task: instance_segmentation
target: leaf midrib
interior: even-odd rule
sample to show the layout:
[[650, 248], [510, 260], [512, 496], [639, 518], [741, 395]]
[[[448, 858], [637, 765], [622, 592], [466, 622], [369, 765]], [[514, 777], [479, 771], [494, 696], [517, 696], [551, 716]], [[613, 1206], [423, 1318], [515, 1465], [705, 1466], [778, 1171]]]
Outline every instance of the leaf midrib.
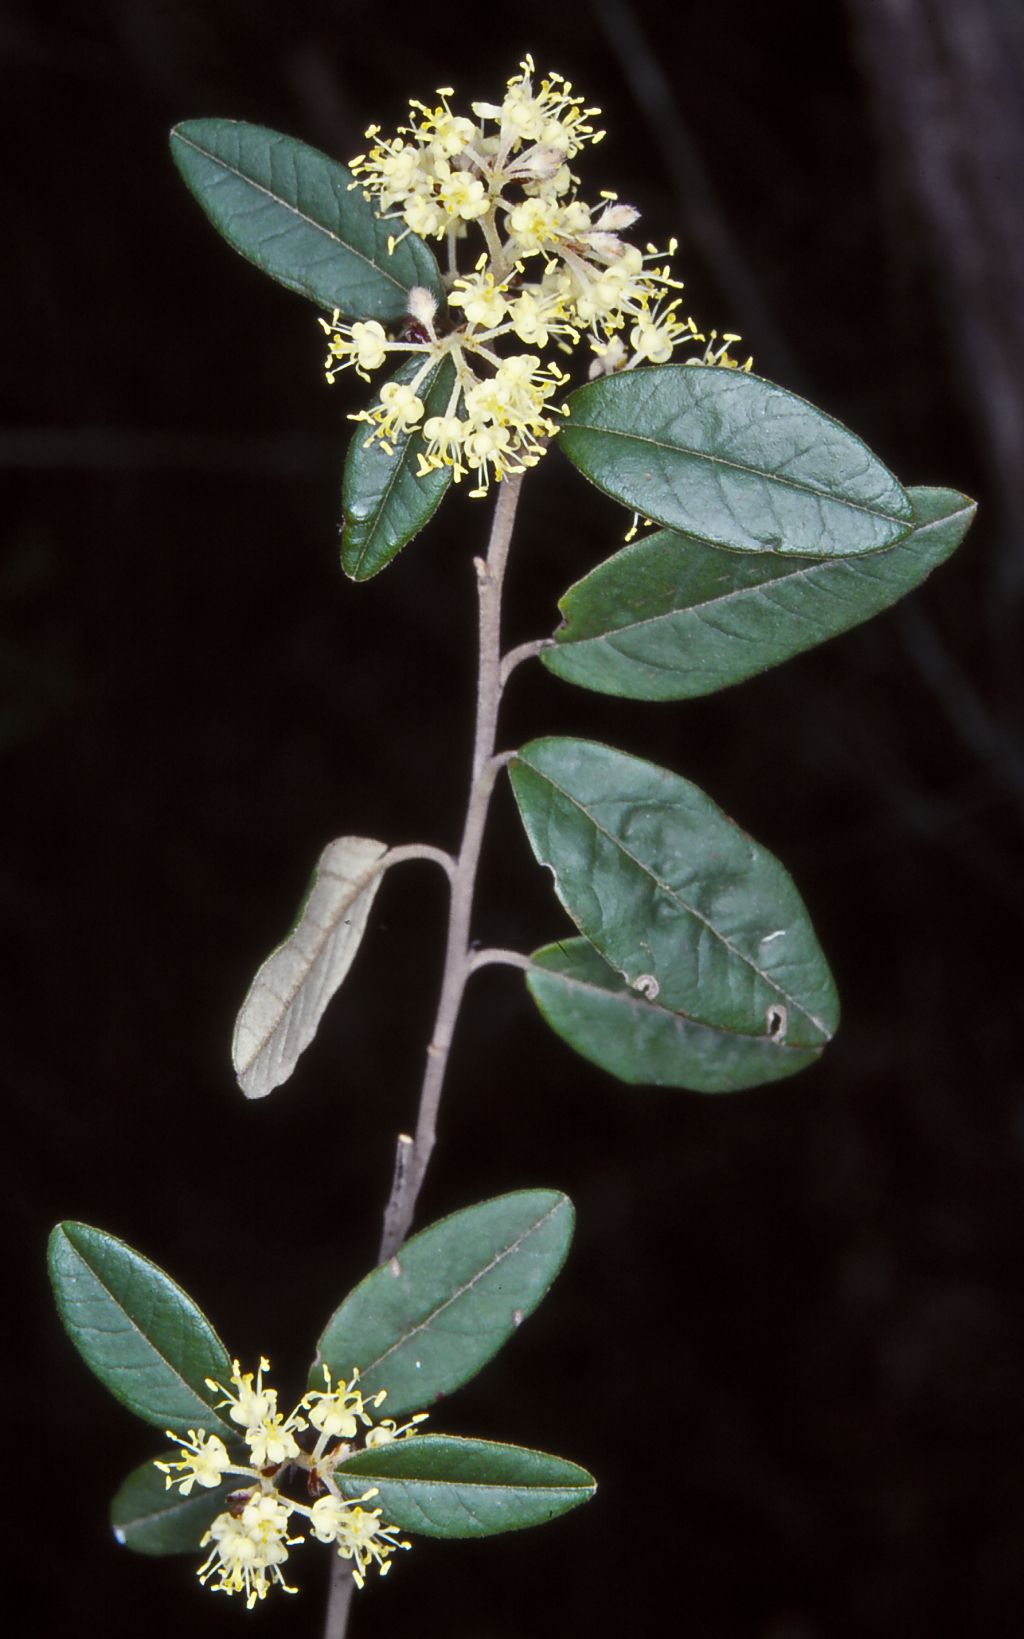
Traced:
[[[887, 512], [880, 507], [874, 507], [809, 483], [782, 476], [778, 471], [757, 468], [678, 444], [669, 443], [617, 427], [601, 426], [595, 423], [570, 421], [561, 431], [560, 435], [574, 431], [594, 431], [645, 445], [693, 460], [700, 461], [768, 481], [818, 499], [830, 500], [838, 504], [891, 523], [908, 523], [908, 533], [914, 518], [906, 519], [901, 513]], [[861, 555], [868, 554], [829, 554], [828, 558]]]
[[396, 290], [408, 294], [408, 287], [379, 263], [320, 222], [309, 216], [296, 205], [284, 198], [233, 165], [219, 155], [206, 149], [190, 137], [184, 136], [179, 128], [172, 134], [185, 145], [190, 147], [197, 153], [220, 166], [227, 172], [291, 213], [301, 221], [312, 227], [365, 264], [370, 269], [392, 283]]
[[[170, 1500], [166, 1508], [153, 1510], [148, 1513], [135, 1515], [130, 1519], [118, 1520], [116, 1529], [126, 1532], [140, 1530], [152, 1526], [157, 1527], [168, 1522], [176, 1523], [182, 1514], [187, 1515], [190, 1510], [196, 1510], [196, 1505], [206, 1502], [212, 1498], [209, 1490], [192, 1493], [188, 1496]], [[170, 1459], [177, 1457], [175, 1452], [169, 1452], [165, 1455]]]
[[[733, 599], [766, 596], [770, 588], [787, 586], [803, 577], [831, 569], [846, 567], [852, 563], [852, 558], [831, 556], [822, 558], [808, 566], [792, 570], [768, 580], [732, 590], [723, 596], [705, 598], [698, 602], [680, 605], [649, 617], [608, 627], [605, 631], [583, 638], [555, 640], [561, 647], [569, 648], [574, 643], [579, 644], [604, 641], [628, 632], [637, 631], [678, 617], [692, 614], [699, 619], [703, 618], [701, 611], [728, 607]], [[879, 554], [862, 554], [867, 559], [884, 556], [884, 550]], [[897, 551], [905, 542], [898, 542], [889, 551]], [[729, 638], [738, 638], [739, 634], [729, 633]]]
[[520, 752], [517, 757], [577, 809], [596, 830], [607, 839], [686, 913], [702, 924], [730, 953], [747, 966], [823, 1033], [826, 1042], [831, 1041], [834, 1034], [803, 1004], [760, 968], [741, 951], [704, 916], [680, 897], [675, 889], [660, 881], [651, 868], [636, 856], [616, 837], [602, 825], [578, 799], [558, 785], [549, 774], [528, 761]]
[[74, 1255], [121, 1315], [125, 1318], [133, 1332], [141, 1339], [158, 1361], [162, 1363], [174, 1378], [195, 1400], [198, 1406], [211, 1413], [220, 1428], [232, 1432], [213, 1407], [203, 1400], [197, 1389], [182, 1376], [180, 1372], [142, 1329], [112, 1289], [65, 1233], [64, 1237]]
[[[555, 633], [554, 642], [561, 648], [568, 649], [573, 646], [606, 641], [628, 632], [637, 631], [677, 617], [693, 614], [700, 619], [702, 610], [728, 607], [733, 599], [765, 595], [770, 588], [789, 585], [805, 576], [815, 575], [831, 569], [851, 567], [862, 558], [867, 565], [907, 547], [912, 537], [923, 535], [940, 523], [945, 524], [969, 509], [960, 508], [953, 512], [918, 529], [912, 529], [908, 537], [877, 553], [823, 557], [811, 563], [786, 569], [784, 573], [765, 581], [734, 589], [720, 597], [709, 597], [697, 602], [681, 605], [642, 619], [609, 626], [604, 631], [584, 637], [560, 637]], [[769, 554], [774, 560], [779, 554]], [[729, 633], [731, 639], [738, 635]], [[700, 546], [707, 544], [701, 539]]]
[[[381, 867], [386, 854], [382, 854], [380, 859], [361, 881], [354, 894], [342, 904], [336, 916], [325, 926], [306, 910], [288, 936], [266, 959], [259, 970], [247, 997], [243, 1014], [258, 984], [281, 1005], [275, 1020], [246, 1064], [237, 1070], [238, 1077], [247, 1076], [259, 1059], [271, 1049], [279, 1032], [289, 1030], [289, 1017], [301, 992], [309, 985], [314, 969], [324, 958], [331, 940], [337, 936], [343, 918], [382, 872]], [[273, 990], [260, 977], [266, 967], [292, 943], [307, 924], [319, 931], [322, 937], [316, 945], [314, 954], [307, 964], [305, 974], [294, 984], [286, 999]], [[326, 870], [317, 874], [314, 885], [307, 899], [307, 906], [323, 879], [343, 880], [336, 871]]]
[[[444, 1311], [468, 1292], [493, 1269], [499, 1266], [502, 1261], [516, 1251], [526, 1238], [538, 1231], [554, 1214], [562, 1209], [568, 1198], [563, 1194], [552, 1207], [519, 1235], [515, 1241], [507, 1246], [486, 1265], [420, 1322], [404, 1334], [368, 1366], [361, 1368], [360, 1376], [366, 1376], [398, 1349], [402, 1347], [420, 1332], [424, 1330]], [[401, 1264], [401, 1248], [397, 1255]]]
[[[383, 491], [382, 498], [370, 525], [365, 542], [359, 553], [356, 565], [357, 570], [361, 569], [372, 544], [374, 536], [381, 527], [381, 521], [389, 500], [402, 475], [406, 470], [412, 455], [412, 435], [408, 434], [399, 461], [392, 470]], [[434, 385], [443, 361], [439, 359], [427, 379], [427, 388], [424, 398], [428, 396]], [[401, 549], [401, 542], [380, 567], [384, 567]]]
[[[657, 1000], [651, 1000], [628, 989], [618, 992], [607, 990], [588, 980], [583, 980], [565, 972], [558, 972], [535, 963], [527, 970], [527, 974], [536, 973], [616, 1003], [622, 1003], [640, 1010], [649, 1009], [669, 1020], [679, 1021], [694, 1028], [735, 1038], [745, 1042], [764, 1042], [769, 1039], [762, 1034], [755, 1034], [719, 1025], [712, 1025], [661, 1005]], [[784, 1041], [770, 1043], [778, 1051], [804, 1054], [816, 1050], [814, 1046], [804, 1046]], [[596, 951], [592, 941], [588, 941]]]

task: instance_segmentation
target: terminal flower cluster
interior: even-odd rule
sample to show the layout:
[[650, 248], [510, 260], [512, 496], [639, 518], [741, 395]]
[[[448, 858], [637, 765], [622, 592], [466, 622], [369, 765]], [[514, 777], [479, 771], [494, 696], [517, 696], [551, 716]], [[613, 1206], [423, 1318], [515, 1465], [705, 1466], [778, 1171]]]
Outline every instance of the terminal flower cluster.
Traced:
[[[553, 73], [534, 87], [534, 63], [527, 56], [499, 104], [472, 103], [473, 119], [452, 112], [450, 88], [440, 89], [438, 107], [411, 102], [411, 121], [391, 140], [370, 126], [371, 150], [351, 162], [356, 182], [384, 217], [405, 223], [405, 231], [446, 241], [448, 314], [441, 316], [435, 298], [422, 287], [410, 291], [408, 321], [395, 338], [376, 320], [342, 323], [339, 312], [321, 322], [328, 337], [327, 380], [349, 365], [366, 378], [393, 353], [414, 355], [405, 369], [382, 388], [377, 404], [353, 418], [370, 424], [369, 438], [391, 453], [395, 442], [414, 432], [420, 436], [419, 475], [449, 466], [456, 481], [472, 473], [478, 497], [492, 481], [535, 464], [558, 429], [554, 396], [570, 379], [543, 351], [551, 346], [565, 354], [585, 340], [593, 354], [590, 377], [668, 361], [677, 346], [707, 345], [687, 362], [737, 368], [727, 349], [739, 337], [706, 338], [680, 310], [682, 286], [652, 245], [645, 252], [621, 237], [640, 213], [607, 192], [596, 207], [579, 200], [570, 163], [582, 147], [604, 136], [589, 122], [600, 110], [585, 107], [562, 76]], [[457, 247], [473, 222], [483, 234], [484, 248], [471, 271], [458, 272]]]
[[[229, 1498], [229, 1509], [215, 1518], [200, 1545], [211, 1549], [198, 1574], [201, 1582], [227, 1593], [245, 1593], [248, 1609], [264, 1598], [271, 1581], [292, 1593], [281, 1569], [292, 1548], [305, 1539], [288, 1534], [304, 1517], [315, 1539], [336, 1545], [339, 1557], [350, 1561], [353, 1580], [362, 1588], [367, 1568], [374, 1562], [385, 1575], [394, 1550], [411, 1546], [381, 1520], [381, 1510], [363, 1508], [378, 1492], [372, 1487], [354, 1501], [341, 1496], [334, 1470], [355, 1449], [351, 1443], [363, 1431], [365, 1447], [379, 1446], [413, 1434], [424, 1413], [399, 1428], [390, 1418], [375, 1423], [367, 1408], [376, 1409], [387, 1391], [366, 1397], [357, 1386], [359, 1372], [333, 1386], [329, 1370], [324, 1366], [325, 1389], [309, 1391], [286, 1419], [277, 1410], [277, 1392], [262, 1382], [269, 1361], [261, 1359], [258, 1373], [242, 1375], [237, 1361], [233, 1362], [232, 1393], [208, 1378], [208, 1385], [227, 1397], [220, 1404], [243, 1430], [252, 1464], [235, 1463], [220, 1437], [191, 1429], [187, 1441], [167, 1431], [183, 1451], [179, 1460], [154, 1464], [166, 1474], [166, 1484], [187, 1497], [195, 1485], [212, 1490], [228, 1476], [239, 1476], [242, 1482]], [[282, 1493], [278, 1484], [293, 1468], [306, 1472], [311, 1505], [296, 1501]], [[312, 1450], [303, 1449], [296, 1436], [308, 1430], [312, 1435]]]

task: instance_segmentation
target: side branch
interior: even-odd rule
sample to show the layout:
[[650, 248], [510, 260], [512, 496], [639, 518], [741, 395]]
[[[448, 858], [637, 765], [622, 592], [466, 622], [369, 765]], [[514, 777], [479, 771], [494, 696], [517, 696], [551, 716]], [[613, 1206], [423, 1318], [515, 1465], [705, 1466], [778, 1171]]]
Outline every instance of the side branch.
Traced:
[[429, 844], [406, 844], [389, 849], [379, 862], [376, 870], [381, 871], [410, 860], [427, 860], [438, 863], [452, 881], [457, 868], [457, 860], [445, 851]]
[[500, 964], [512, 966], [528, 972], [535, 966], [532, 959], [522, 953], [502, 948], [495, 947], [481, 949], [473, 953], [469, 963], [469, 969], [471, 973], [487, 965]]
[[500, 672], [500, 688], [504, 688], [513, 670], [522, 662], [536, 656], [553, 645], [553, 639], [546, 638], [526, 642], [507, 652], [501, 661]]

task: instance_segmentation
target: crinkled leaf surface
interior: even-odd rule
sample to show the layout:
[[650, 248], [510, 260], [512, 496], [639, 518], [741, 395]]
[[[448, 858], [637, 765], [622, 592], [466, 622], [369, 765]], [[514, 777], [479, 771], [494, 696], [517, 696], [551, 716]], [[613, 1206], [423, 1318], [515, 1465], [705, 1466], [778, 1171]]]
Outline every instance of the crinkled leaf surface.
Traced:
[[457, 1212], [408, 1239], [395, 1259], [372, 1272], [343, 1302], [324, 1329], [309, 1380], [311, 1388], [323, 1388], [322, 1362], [327, 1364], [335, 1380], [359, 1369], [363, 1392], [388, 1391], [381, 1414], [394, 1418], [427, 1406], [466, 1382], [495, 1354], [525, 1317], [532, 1313], [562, 1266], [572, 1237], [574, 1214], [569, 1198], [554, 1190], [518, 1191]]
[[557, 435], [565, 454], [599, 487], [641, 515], [670, 528], [737, 550], [831, 557], [874, 551], [896, 543], [913, 524], [913, 506], [896, 479], [853, 433], [800, 398], [746, 372], [715, 367], [670, 364], [625, 372], [586, 384], [568, 398], [570, 413]]
[[517, 752], [508, 769], [529, 839], [538, 859], [552, 869], [559, 898], [582, 933], [627, 981], [670, 1010], [700, 1023], [799, 1047], [818, 1048], [830, 1040], [838, 1021], [838, 1002], [831, 976], [798, 892], [780, 862], [746, 835], [697, 787], [668, 771], [594, 742], [552, 738], [533, 741]]
[[65, 1221], [51, 1232], [48, 1253], [50, 1275], [62, 1321], [83, 1359], [117, 1399], [146, 1421], [180, 1435], [198, 1427], [237, 1443], [238, 1429], [223, 1421], [213, 1407], [219, 1396], [205, 1381], [208, 1376], [225, 1385], [230, 1379], [231, 1363], [223, 1345], [198, 1307], [165, 1272], [112, 1235], [83, 1224]]
[[550, 945], [532, 954], [536, 966], [525, 975], [528, 988], [541, 1013], [555, 1032], [582, 1056], [629, 1084], [668, 1086], [709, 1093], [733, 1091], [785, 1078], [817, 1061], [821, 1049], [796, 1048], [765, 1036], [751, 1036], [698, 1024], [631, 989], [584, 938], [575, 938]]
[[436, 261], [427, 246], [411, 232], [389, 253], [388, 240], [396, 236], [396, 224], [379, 218], [348, 168], [297, 139], [258, 126], [224, 119], [197, 119], [178, 125], [171, 133], [172, 155], [185, 181], [221, 234], [244, 256], [277, 281], [348, 318], [395, 320], [407, 313], [409, 289], [418, 285], [430, 290], [443, 308], [444, 296]]
[[[389, 440], [387, 450], [378, 438], [367, 444], [367, 424], [356, 424], [349, 448], [343, 480], [343, 512], [342, 561], [345, 572], [356, 581], [365, 581], [380, 571], [432, 516], [451, 480], [453, 470], [446, 465], [420, 477], [417, 473], [419, 455], [425, 446], [419, 429]], [[448, 355], [433, 366], [418, 388], [418, 395], [425, 403], [423, 422], [446, 411], [455, 377], [455, 366]], [[410, 382], [422, 369], [423, 359], [416, 355], [393, 376], [396, 382]]]
[[747, 678], [877, 614], [920, 584], [960, 543], [974, 515], [976, 505], [955, 491], [914, 487], [908, 491], [915, 509], [915, 527], [897, 546], [867, 555], [837, 559], [779, 557], [776, 553], [740, 554], [676, 532], [662, 531], [623, 549], [569, 589], [559, 604], [565, 623], [554, 635], [556, 646], [540, 653], [546, 667], [567, 680], [598, 691], [637, 699], [670, 700], [705, 694]]
[[291, 1075], [299, 1056], [312, 1041], [326, 1007], [348, 972], [364, 934], [369, 912], [383, 876], [378, 864], [387, 851], [387, 845], [369, 838], [343, 837], [329, 844], [320, 857], [313, 882], [292, 932], [259, 969], [236, 1021], [231, 1054], [239, 1084], [248, 1098], [264, 1097]]
[[378, 1448], [361, 1451], [334, 1472], [343, 1495], [358, 1499], [371, 1484], [379, 1493], [369, 1506], [381, 1509], [385, 1521], [402, 1529], [430, 1536], [450, 1538], [481, 1537], [547, 1522], [593, 1496], [597, 1484], [587, 1471], [566, 1460], [526, 1449], [477, 1440], [417, 1434]]
[[[128, 1475], [112, 1500], [110, 1513], [111, 1525], [118, 1542], [140, 1553], [155, 1555], [197, 1552], [202, 1538], [215, 1517], [228, 1509], [228, 1496], [246, 1482], [237, 1476], [230, 1476], [216, 1488], [207, 1489], [195, 1486], [189, 1496], [183, 1497], [176, 1486], [165, 1488], [165, 1476], [152, 1461], [141, 1465]], [[177, 1451], [164, 1454], [160, 1461], [175, 1461], [181, 1454]], [[246, 1451], [241, 1460], [246, 1463], [249, 1459]]]

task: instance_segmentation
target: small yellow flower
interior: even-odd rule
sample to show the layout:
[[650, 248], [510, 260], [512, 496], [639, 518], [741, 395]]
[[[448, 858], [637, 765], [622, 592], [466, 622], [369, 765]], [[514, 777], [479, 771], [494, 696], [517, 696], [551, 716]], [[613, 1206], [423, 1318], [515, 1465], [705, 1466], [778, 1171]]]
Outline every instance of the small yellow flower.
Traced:
[[279, 1465], [298, 1457], [301, 1452], [292, 1432], [294, 1428], [304, 1426], [301, 1419], [284, 1421], [281, 1415], [275, 1415], [246, 1431], [245, 1438], [250, 1450], [254, 1468], [259, 1469]]
[[449, 304], [462, 308], [468, 323], [483, 329], [493, 329], [501, 323], [510, 308], [502, 286], [496, 286], [493, 273], [481, 271], [487, 259], [483, 259], [475, 276], [457, 280]]
[[[189, 1440], [185, 1442], [168, 1429], [168, 1436], [182, 1446], [185, 1456], [171, 1464], [157, 1461], [153, 1464], [167, 1476], [165, 1484], [167, 1490], [176, 1484], [181, 1495], [188, 1496], [195, 1482], [207, 1489], [217, 1486], [230, 1464], [230, 1458], [221, 1440], [216, 1436], [206, 1436], [205, 1430], [189, 1430]], [[185, 1478], [179, 1481], [172, 1476], [172, 1470], [185, 1471]]]
[[328, 1436], [350, 1441], [356, 1437], [359, 1421], [368, 1426], [373, 1422], [365, 1410], [366, 1403], [376, 1408], [386, 1397], [386, 1391], [380, 1391], [365, 1401], [362, 1392], [355, 1387], [359, 1374], [355, 1371], [349, 1381], [341, 1380], [332, 1390], [330, 1369], [324, 1364], [323, 1370], [326, 1386], [325, 1390], [308, 1392], [302, 1402], [311, 1425]]
[[[313, 1532], [320, 1541], [337, 1543], [339, 1557], [353, 1560], [352, 1576], [358, 1587], [364, 1586], [364, 1572], [371, 1562], [377, 1562], [381, 1575], [388, 1574], [390, 1555], [397, 1549], [408, 1549], [412, 1544], [399, 1538], [396, 1529], [381, 1525], [381, 1510], [367, 1511], [356, 1504], [328, 1495], [318, 1500], [309, 1512]], [[372, 1488], [359, 1501], [367, 1501], [378, 1493]]]
[[473, 219], [484, 214], [490, 205], [482, 181], [463, 170], [451, 172], [446, 161], [439, 161], [436, 168], [440, 179], [439, 198], [449, 218]]
[[263, 1389], [262, 1379], [264, 1371], [269, 1371], [269, 1360], [261, 1358], [256, 1376], [256, 1386], [253, 1390], [253, 1374], [241, 1375], [238, 1360], [233, 1361], [233, 1369], [230, 1381], [234, 1384], [237, 1392], [233, 1395], [212, 1379], [206, 1379], [207, 1385], [226, 1395], [218, 1409], [227, 1408], [230, 1419], [245, 1428], [253, 1427], [276, 1413], [277, 1390]]
[[408, 227], [422, 238], [439, 237], [445, 232], [449, 225], [449, 217], [443, 205], [435, 201], [432, 196], [422, 192], [415, 192], [407, 196], [404, 217]]
[[424, 423], [423, 436], [427, 445], [418, 457], [418, 476], [422, 477], [446, 465], [452, 468], [453, 479], [457, 483], [466, 471], [461, 459], [461, 448], [468, 426], [455, 415], [433, 416]]
[[405, 435], [412, 430], [424, 415], [424, 405], [410, 385], [405, 383], [389, 382], [381, 388], [379, 404], [371, 410], [357, 413], [351, 419], [368, 421], [374, 426], [367, 443], [379, 438], [385, 453], [392, 453], [388, 440]]
[[703, 357], [696, 360], [687, 360], [686, 362], [731, 369], [739, 369], [746, 373], [751, 371], [753, 363], [752, 355], [742, 366], [728, 354], [729, 345], [741, 339], [739, 335], [734, 333], [724, 333], [721, 343], [715, 348], [718, 335], [717, 331], [712, 330], [708, 339]]
[[365, 1438], [365, 1446], [369, 1449], [376, 1448], [393, 1442], [398, 1439], [405, 1438], [417, 1432], [416, 1425], [429, 1418], [427, 1413], [413, 1415], [409, 1422], [399, 1427], [392, 1419], [386, 1419], [369, 1430]]
[[201, 1547], [213, 1543], [210, 1554], [197, 1574], [204, 1585], [212, 1576], [218, 1576], [213, 1589], [227, 1593], [244, 1592], [248, 1609], [266, 1596], [269, 1575], [287, 1592], [298, 1591], [285, 1583], [280, 1567], [288, 1557], [288, 1548], [301, 1540], [285, 1535], [292, 1507], [274, 1491], [255, 1495], [247, 1502], [239, 1515], [224, 1513], [218, 1515], [201, 1541]]

